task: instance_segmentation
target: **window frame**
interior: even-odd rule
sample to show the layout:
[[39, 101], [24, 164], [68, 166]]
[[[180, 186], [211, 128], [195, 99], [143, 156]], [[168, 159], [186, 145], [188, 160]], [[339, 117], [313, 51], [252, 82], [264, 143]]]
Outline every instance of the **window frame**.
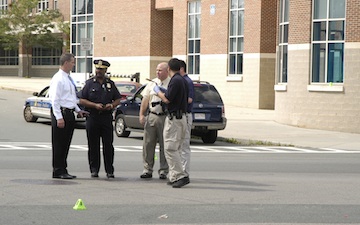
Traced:
[[[237, 77], [243, 75], [244, 56], [244, 26], [245, 4], [245, 0], [229, 0], [229, 29], [228, 52], [228, 75]], [[234, 11], [237, 15], [233, 22], [233, 18]], [[239, 26], [242, 29], [239, 32]], [[239, 24], [239, 20], [240, 22], [242, 24]], [[234, 23], [235, 20], [235, 25]], [[232, 32], [233, 29], [233, 34]]]
[[4, 0], [0, 1], [0, 11], [7, 11], [8, 7], [8, 0]]
[[[47, 66], [60, 65], [60, 56], [62, 52], [62, 48], [61, 47], [58, 49], [52, 48], [48, 48], [38, 45], [39, 46], [34, 46], [32, 49], [32, 65], [35, 66]], [[50, 52], [50, 54], [46, 54], [46, 52]]]
[[[93, 42], [94, 28], [94, 23], [93, 4], [93, 0], [71, 0], [71, 10], [70, 8], [71, 16], [70, 33], [71, 53], [75, 55], [76, 64], [72, 72], [81, 73], [92, 73], [93, 68], [92, 64], [93, 56], [93, 47], [90, 51], [85, 51], [81, 50], [81, 38], [91, 38]], [[77, 9], [82, 8], [79, 10]]]
[[18, 66], [19, 64], [19, 54], [18, 50], [5, 50], [1, 45], [0, 48], [0, 65], [3, 66]]
[[188, 10], [187, 43], [187, 69], [188, 75], [193, 76], [200, 76], [200, 66], [201, 44], [201, 0], [194, 1], [188, 2]]
[[288, 0], [280, 0], [279, 17], [279, 28], [278, 32], [279, 36], [278, 48], [277, 75], [277, 83], [287, 83], [288, 75], [288, 48], [289, 26], [289, 11], [290, 1]]
[[[330, 15], [331, 11], [330, 4], [333, 0], [326, 0], [326, 15], [320, 11], [315, 10], [315, 7], [319, 0], [314, 0], [312, 6], [312, 16], [311, 39], [310, 83], [311, 85], [324, 84], [329, 84], [331, 87], [334, 83], [339, 84], [344, 84], [344, 77], [345, 63], [344, 61], [346, 33], [346, 0], [343, 0], [344, 3], [343, 12], [344, 17], [336, 18], [331, 18]], [[330, 25], [334, 22], [342, 22], [342, 36], [341, 40], [332, 40], [329, 34], [330, 30]], [[335, 74], [331, 71], [329, 66], [332, 65], [330, 62], [333, 53], [341, 53], [341, 62], [336, 65], [340, 65], [341, 69], [340, 74]], [[342, 46], [340, 51], [335, 52], [335, 48], [332, 52], [330, 47], [334, 45], [338, 46], [340, 44]], [[335, 76], [341, 78], [338, 80], [334, 80]], [[341, 3], [339, 0], [337, 3]], [[319, 11], [319, 16], [317, 16]]]
[[39, 13], [43, 11], [47, 11], [49, 8], [49, 0], [38, 0], [37, 12]]

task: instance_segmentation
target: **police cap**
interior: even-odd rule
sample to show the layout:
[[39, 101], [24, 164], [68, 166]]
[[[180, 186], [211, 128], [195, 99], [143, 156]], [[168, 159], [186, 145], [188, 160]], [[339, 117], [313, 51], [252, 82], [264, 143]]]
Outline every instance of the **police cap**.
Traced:
[[107, 61], [99, 59], [100, 60], [94, 60], [95, 69], [96, 68], [104, 69], [110, 67], [110, 63]]

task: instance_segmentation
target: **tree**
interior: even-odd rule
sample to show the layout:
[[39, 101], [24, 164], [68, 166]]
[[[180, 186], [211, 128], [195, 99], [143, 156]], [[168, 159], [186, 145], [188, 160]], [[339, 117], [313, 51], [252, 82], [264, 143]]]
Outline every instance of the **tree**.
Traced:
[[48, 48], [60, 48], [63, 46], [64, 32], [67, 36], [70, 29], [68, 23], [63, 23], [63, 15], [57, 10], [50, 9], [37, 12], [38, 0], [16, 0], [9, 4], [8, 10], [1, 11], [0, 28], [0, 42], [5, 50], [14, 50], [19, 49], [19, 53], [24, 54], [26, 59], [25, 65], [18, 65], [24, 68], [19, 70], [19, 76], [29, 77], [30, 70], [29, 53], [31, 53], [33, 46], [38, 45]]

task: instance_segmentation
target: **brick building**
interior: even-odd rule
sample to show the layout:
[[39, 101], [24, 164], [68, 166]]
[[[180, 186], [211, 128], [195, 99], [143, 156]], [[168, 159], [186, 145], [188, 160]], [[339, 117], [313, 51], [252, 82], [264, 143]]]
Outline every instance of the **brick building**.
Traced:
[[[275, 109], [276, 122], [302, 127], [359, 133], [360, 117], [359, 91], [360, 71], [358, 60], [360, 53], [360, 2], [356, 0], [261, 0], [254, 1], [238, 0], [125, 0], [118, 1], [92, 0], [63, 1], [53, 0], [40, 0], [49, 3], [49, 7], [58, 7], [71, 24], [71, 52], [77, 56], [77, 64], [74, 72], [92, 72], [92, 59], [102, 58], [112, 63], [108, 71], [112, 74], [133, 74], [140, 71], [141, 82], [146, 83], [145, 79], [155, 77], [155, 68], [158, 63], [176, 57], [183, 59], [187, 62], [189, 76], [194, 80], [207, 81], [214, 84], [221, 94], [226, 105], [263, 109]], [[40, 66], [32, 67], [33, 76], [50, 76], [58, 69], [57, 65]], [[92, 50], [86, 52], [81, 50], [81, 38], [92, 38]], [[12, 71], [16, 71], [16, 65], [12, 65]]]

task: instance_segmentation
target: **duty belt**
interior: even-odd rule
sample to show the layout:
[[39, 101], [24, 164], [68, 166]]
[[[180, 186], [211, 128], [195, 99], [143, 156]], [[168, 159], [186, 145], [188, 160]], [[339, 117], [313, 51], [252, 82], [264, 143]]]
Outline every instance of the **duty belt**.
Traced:
[[168, 119], [169, 118], [171, 121], [173, 118], [178, 119], [183, 119], [181, 118], [187, 114], [185, 113], [183, 113], [182, 110], [175, 110], [177, 111], [167, 112]]
[[166, 115], [165, 113], [159, 113], [150, 111], [150, 113], [154, 114], [159, 116]]

